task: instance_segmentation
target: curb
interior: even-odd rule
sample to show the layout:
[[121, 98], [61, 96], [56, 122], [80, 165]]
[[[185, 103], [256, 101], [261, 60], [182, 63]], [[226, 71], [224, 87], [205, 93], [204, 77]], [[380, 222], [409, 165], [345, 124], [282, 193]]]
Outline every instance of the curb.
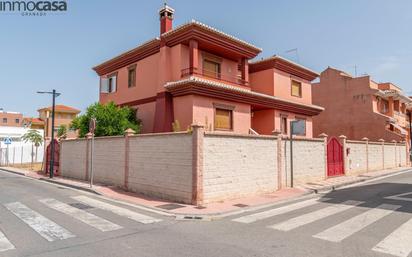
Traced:
[[84, 191], [98, 195], [104, 195], [91, 188], [87, 188], [71, 184], [70, 183], [66, 183], [58, 181], [48, 178], [39, 178], [39, 180], [48, 182], [54, 184], [55, 184], [72, 188], [79, 190]]
[[262, 209], [284, 204], [315, 196], [316, 195], [333, 191], [343, 187], [354, 185], [388, 176], [395, 176], [412, 170], [411, 168], [400, 170], [395, 172], [371, 177], [361, 178], [355, 181], [346, 182], [336, 185], [326, 186], [318, 189], [300, 188], [306, 191], [300, 195], [289, 198], [272, 203], [270, 203], [259, 205], [251, 206], [237, 210], [204, 214], [186, 213], [177, 213], [161, 209], [155, 207], [142, 205], [130, 202], [130, 201], [119, 199], [109, 197], [101, 193], [96, 190], [58, 181], [48, 178], [34, 178], [23, 173], [1, 168], [0, 170], [17, 175], [23, 176], [29, 178], [63, 186], [98, 195], [99, 196], [136, 206], [157, 212], [162, 212], [162, 215], [169, 214], [165, 216], [173, 216], [178, 220], [185, 220], [212, 221], [227, 217], [249, 212], [257, 211]]
[[48, 178], [39, 178], [28, 176], [26, 173], [14, 171], [2, 168], [0, 168], [0, 170], [6, 172], [21, 176], [22, 176], [33, 179], [43, 181], [68, 187], [83, 191], [90, 192], [88, 193], [93, 193], [99, 195], [103, 195], [97, 191], [93, 189], [83, 187], [71, 184], [58, 181]]
[[6, 172], [11, 173], [13, 174], [27, 177], [25, 173], [23, 173], [19, 172], [6, 169], [2, 168], [0, 168], [0, 170]]
[[319, 188], [316, 189], [306, 188], [303, 189], [310, 191], [315, 194], [318, 194], [327, 192], [334, 191], [337, 189], [351, 185], [364, 182], [371, 180], [376, 179], [390, 175], [393, 176], [403, 173], [406, 171], [411, 171], [412, 169], [410, 168], [406, 168], [408, 169], [404, 169], [391, 173], [383, 174], [376, 176], [367, 177], [361, 178], [355, 181], [345, 182], [336, 185], [326, 186]]

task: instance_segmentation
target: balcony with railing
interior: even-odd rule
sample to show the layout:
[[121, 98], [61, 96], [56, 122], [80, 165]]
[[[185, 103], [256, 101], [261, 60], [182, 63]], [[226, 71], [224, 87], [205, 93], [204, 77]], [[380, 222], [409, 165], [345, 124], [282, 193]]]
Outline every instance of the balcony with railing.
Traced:
[[407, 117], [406, 114], [404, 114], [400, 112], [396, 111], [394, 111], [394, 113], [393, 117], [397, 122], [399, 124], [404, 127], [406, 126]]
[[181, 69], [181, 78], [189, 77], [190, 76], [194, 75], [199, 77], [203, 77], [209, 79], [219, 82], [224, 82], [232, 84], [236, 84], [242, 86], [248, 86], [249, 84], [247, 80], [242, 79], [240, 75], [239, 76], [235, 76], [232, 74], [228, 74], [217, 72], [211, 70], [191, 68]]

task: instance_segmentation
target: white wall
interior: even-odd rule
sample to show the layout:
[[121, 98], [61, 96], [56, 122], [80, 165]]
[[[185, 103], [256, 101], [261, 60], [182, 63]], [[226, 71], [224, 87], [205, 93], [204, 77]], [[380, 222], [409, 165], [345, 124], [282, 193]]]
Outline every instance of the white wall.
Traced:
[[[323, 139], [294, 139], [292, 144], [293, 146], [293, 171], [294, 183], [305, 182], [317, 181], [321, 180], [325, 178], [325, 148]], [[284, 165], [286, 168], [282, 176], [284, 180], [282, 183], [286, 185], [290, 185], [291, 170], [290, 161], [290, 140], [284, 140], [283, 142], [285, 154], [284, 157]]]
[[204, 202], [208, 202], [251, 195], [261, 193], [268, 193], [276, 191], [278, 187], [277, 158], [277, 142], [276, 138], [255, 137], [219, 135], [206, 134], [204, 140], [204, 157], [203, 178]]
[[[19, 127], [12, 127], [0, 126], [0, 166], [10, 165], [17, 164], [24, 164], [31, 163], [33, 155], [33, 162], [42, 162], [44, 154], [44, 146], [43, 144], [37, 148], [37, 159], [36, 156], [36, 147], [32, 147], [32, 143], [22, 141], [21, 137], [30, 130], [29, 128]], [[6, 137], [10, 137], [12, 139], [12, 143], [8, 146], [3, 142]], [[44, 130], [37, 130], [43, 138]]]

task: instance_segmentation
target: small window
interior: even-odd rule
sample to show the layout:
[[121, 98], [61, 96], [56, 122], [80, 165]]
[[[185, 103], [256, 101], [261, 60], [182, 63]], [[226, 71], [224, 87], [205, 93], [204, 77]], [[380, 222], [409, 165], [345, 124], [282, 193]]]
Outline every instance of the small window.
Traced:
[[3, 123], [7, 123], [8, 122], [7, 118], [3, 118]]
[[219, 78], [220, 76], [220, 63], [206, 59], [203, 62], [203, 75], [206, 76], [215, 78]]
[[384, 115], [385, 114], [387, 113], [389, 109], [389, 105], [388, 101], [387, 101], [383, 99], [381, 99], [381, 111]]
[[232, 120], [233, 116], [233, 112], [232, 110], [217, 108], [215, 110], [215, 122], [214, 122], [216, 131], [217, 130], [232, 130], [233, 128], [233, 124]]
[[108, 92], [111, 93], [116, 92], [117, 82], [117, 76], [115, 75], [108, 77]]
[[135, 66], [128, 68], [128, 86], [129, 88], [134, 87], [135, 87], [136, 83], [136, 66]]
[[393, 102], [394, 106], [394, 110], [398, 112], [400, 111], [400, 104], [399, 100], [396, 100]]
[[111, 75], [106, 78], [101, 78], [100, 92], [103, 93], [111, 93], [116, 92], [117, 84], [117, 74], [113, 74], [115, 75]]
[[283, 135], [287, 135], [288, 131], [287, 130], [287, 117], [283, 116], [282, 118], [281, 116], [281, 132]]
[[[299, 122], [294, 126], [298, 126], [298, 127], [295, 132], [294, 131], [295, 135], [304, 136], [306, 136], [306, 119], [302, 118], [296, 118], [295, 121]], [[296, 132], [297, 131], [302, 131], [299, 133], [296, 133]]]
[[19, 119], [15, 119], [15, 123], [18, 124], [20, 123], [20, 120]]
[[291, 86], [291, 95], [297, 97], [302, 97], [302, 87], [301, 82], [300, 82], [293, 80], [292, 79]]

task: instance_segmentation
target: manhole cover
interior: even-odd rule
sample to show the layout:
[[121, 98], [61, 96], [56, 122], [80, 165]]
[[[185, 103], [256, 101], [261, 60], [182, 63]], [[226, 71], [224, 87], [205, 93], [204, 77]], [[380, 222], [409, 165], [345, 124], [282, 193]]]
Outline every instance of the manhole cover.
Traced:
[[73, 203], [69, 204], [70, 206], [83, 210], [87, 209], [91, 209], [94, 207], [81, 203]]
[[171, 210], [185, 207], [185, 206], [177, 204], [166, 204], [157, 206], [156, 207], [168, 210]]
[[247, 207], [250, 205], [242, 204], [236, 204], [232, 206], [240, 207], [241, 208]]

